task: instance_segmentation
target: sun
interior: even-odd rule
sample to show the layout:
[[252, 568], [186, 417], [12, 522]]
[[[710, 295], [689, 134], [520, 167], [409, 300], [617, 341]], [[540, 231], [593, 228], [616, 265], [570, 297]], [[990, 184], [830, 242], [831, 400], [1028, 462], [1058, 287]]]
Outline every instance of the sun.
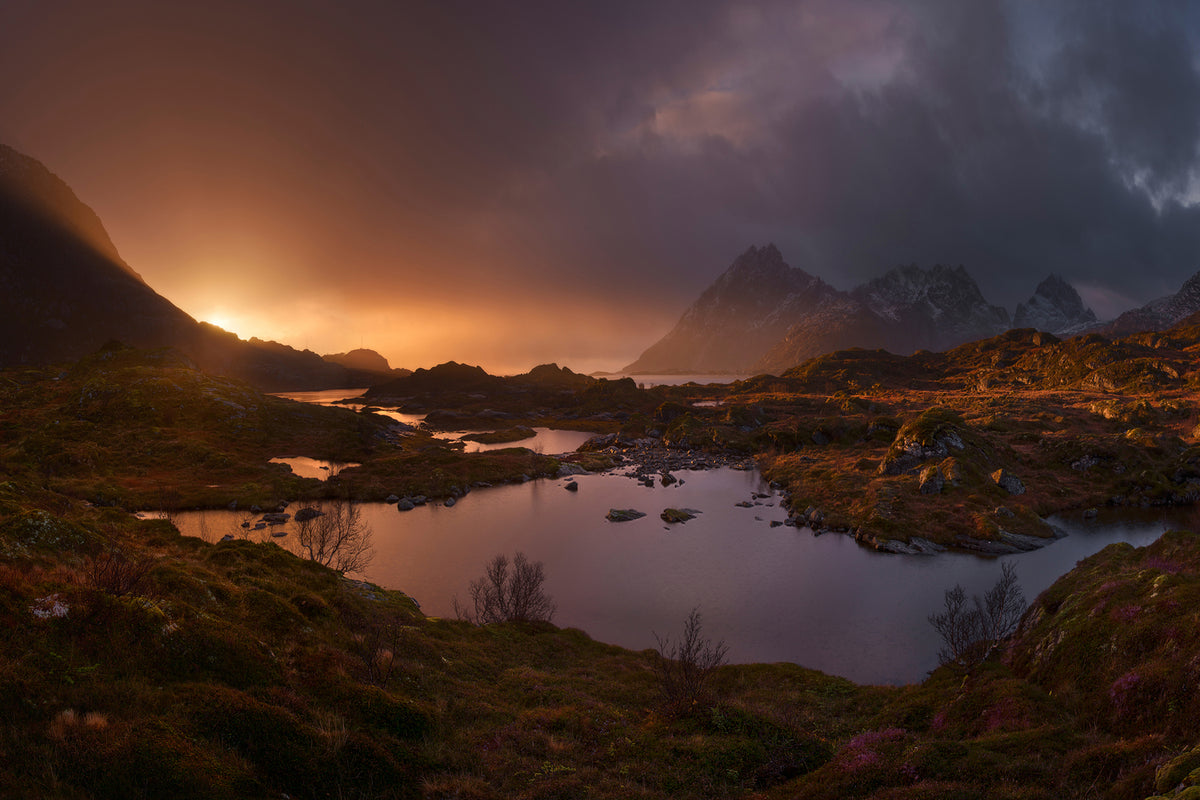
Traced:
[[208, 313], [202, 315], [202, 320], [222, 329], [228, 332], [237, 334], [241, 323], [240, 319], [234, 314], [223, 308], [211, 309]]

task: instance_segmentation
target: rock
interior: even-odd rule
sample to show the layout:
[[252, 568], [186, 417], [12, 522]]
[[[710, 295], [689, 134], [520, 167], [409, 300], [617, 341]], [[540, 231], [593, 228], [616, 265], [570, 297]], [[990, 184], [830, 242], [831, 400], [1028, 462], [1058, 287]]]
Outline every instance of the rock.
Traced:
[[407, 511], [412, 510], [415, 506], [414, 502], [408, 498], [402, 498], [397, 501], [396, 505], [397, 511]]
[[1099, 514], [1098, 508], [1093, 507], [1083, 510], [1083, 518], [1086, 520], [1093, 520], [1097, 518]]
[[278, 512], [273, 512], [262, 515], [262, 522], [274, 525], [275, 524], [282, 524], [287, 522], [291, 518], [290, 514]]
[[297, 510], [294, 516], [295, 522], [304, 522], [323, 515], [324, 512], [318, 509], [309, 507], [305, 507]]
[[231, 534], [226, 534], [221, 538], [221, 542], [233, 541], [235, 537]]
[[415, 506], [425, 505], [427, 502], [427, 497], [423, 495], [417, 495], [415, 496], [411, 496], [406, 499], [410, 500]]
[[249, 511], [253, 514], [261, 513], [262, 509], [257, 505], [252, 505]]
[[567, 482], [563, 487], [568, 491], [577, 492], [579, 488], [578, 484], [573, 480]]
[[943, 490], [945, 484], [945, 480], [939, 467], [935, 466], [926, 466], [921, 470], [919, 478], [919, 489], [922, 494], [940, 494]]
[[999, 506], [995, 508], [994, 513], [997, 516], [1008, 518], [1012, 518], [1016, 516], [1012, 510], [1005, 506]]
[[267, 524], [264, 522], [258, 522], [253, 526], [253, 530], [261, 530], [266, 528]]
[[769, 524], [770, 528], [774, 528], [782, 526], [785, 524], [783, 521], [776, 520], [772, 520]]
[[590, 474], [590, 471], [578, 464], [567, 462], [561, 462], [557, 473], [557, 477], [567, 477], [577, 475]]
[[448, 497], [444, 503], [445, 507], [453, 507], [456, 503], [456, 499], [453, 497]]
[[645, 513], [632, 509], [611, 509], [606, 515], [607, 519], [614, 522], [621, 522], [634, 520], [646, 516]]
[[400, 498], [394, 494], [389, 494], [385, 500], [386, 504], [393, 504], [399, 501]]
[[238, 507], [238, 501], [235, 499], [228, 504], [227, 509], [230, 511], [236, 511]]
[[749, 508], [753, 507], [753, 503], [749, 501], [740, 501], [742, 502], [735, 503], [735, 507]]
[[271, 533], [272, 537], [278, 538], [287, 536], [288, 531], [284, 530], [278, 530]]
[[668, 508], [661, 511], [660, 518], [667, 523], [682, 523], [694, 518], [698, 512], [692, 509], [682, 509]]
[[1018, 478], [1002, 468], [991, 473], [992, 480], [999, 486], [1011, 495], [1019, 495], [1024, 493], [1026, 489], [1023, 483]]
[[670, 472], [666, 472], [661, 475], [660, 481], [662, 486], [669, 486], [676, 483], [677, 479]]

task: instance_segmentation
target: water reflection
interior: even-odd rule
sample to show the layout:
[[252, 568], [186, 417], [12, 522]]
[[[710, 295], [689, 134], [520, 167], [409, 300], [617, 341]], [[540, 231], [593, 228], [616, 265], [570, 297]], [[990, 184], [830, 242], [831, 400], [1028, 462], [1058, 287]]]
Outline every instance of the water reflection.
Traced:
[[[700, 607], [707, 635], [727, 641], [732, 659], [741, 662], [792, 661], [868, 684], [918, 682], [936, 665], [937, 637], [925, 618], [941, 608], [943, 589], [960, 582], [969, 593], [984, 593], [1000, 575], [1000, 561], [962, 554], [916, 557], [884, 555], [862, 548], [847, 536], [769, 525], [786, 517], [774, 495], [747, 509], [734, 506], [757, 492], [770, 493], [756, 473], [726, 469], [679, 473], [683, 486], [648, 488], [619, 475], [579, 475], [579, 492], [564, 491], [562, 480], [474, 490], [451, 509], [434, 504], [403, 513], [385, 504], [364, 505], [364, 515], [375, 531], [376, 558], [366, 574], [372, 581], [408, 592], [429, 615], [451, 615], [454, 594], [465, 597], [467, 586], [494, 554], [519, 550], [545, 563], [548, 590], [557, 604], [556, 624], [581, 628], [597, 639], [637, 649], [654, 647], [654, 632], [674, 636], [692, 607]], [[1055, 520], [1071, 534], [1039, 551], [1010, 557], [1029, 600], [1084, 558], [1116, 540], [1145, 545], [1178, 521], [1154, 515], [1134, 520]], [[237, 527], [243, 517], [225, 512], [180, 515], [182, 531], [199, 536], [201, 518], [210, 541]], [[685, 524], [668, 526], [657, 517], [665, 507], [691, 507], [704, 512]], [[613, 507], [642, 509], [645, 519], [612, 524], [603, 517]]]

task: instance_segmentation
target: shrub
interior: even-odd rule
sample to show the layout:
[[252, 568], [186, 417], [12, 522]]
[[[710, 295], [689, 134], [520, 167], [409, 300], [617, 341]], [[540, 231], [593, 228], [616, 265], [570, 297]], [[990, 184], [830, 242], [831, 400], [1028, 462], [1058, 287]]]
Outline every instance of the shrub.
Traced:
[[336, 501], [323, 507], [320, 515], [298, 522], [298, 540], [301, 552], [304, 557], [340, 572], [363, 572], [374, 557], [374, 550], [372, 545], [373, 531], [362, 518], [360, 507], [348, 501]]
[[465, 608], [454, 598], [454, 608], [459, 618], [478, 624], [511, 621], [521, 622], [540, 621], [550, 622], [557, 607], [543, 589], [545, 578], [542, 561], [530, 563], [522, 552], [516, 552], [511, 564], [505, 555], [499, 554], [487, 565], [484, 576], [471, 582], [469, 588], [472, 608]]
[[682, 638], [673, 645], [669, 638], [654, 634], [657, 644], [655, 664], [663, 705], [669, 715], [680, 716], [712, 706], [710, 686], [711, 678], [716, 669], [725, 663], [728, 649], [722, 640], [714, 643], [702, 635], [701, 615], [697, 609], [693, 609], [685, 622]]
[[1014, 633], [1027, 605], [1016, 577], [1015, 567], [1007, 562], [1002, 565], [1002, 575], [984, 597], [974, 596], [971, 606], [967, 605], [965, 592], [960, 584], [946, 591], [944, 596], [945, 612], [927, 617], [946, 645], [937, 654], [942, 665], [953, 664], [968, 668], [984, 661], [1000, 641], [1009, 637]]

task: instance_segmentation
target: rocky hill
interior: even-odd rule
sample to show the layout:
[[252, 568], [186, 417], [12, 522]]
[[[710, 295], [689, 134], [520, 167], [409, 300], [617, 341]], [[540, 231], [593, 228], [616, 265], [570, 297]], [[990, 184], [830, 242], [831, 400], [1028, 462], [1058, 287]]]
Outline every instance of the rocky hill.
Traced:
[[123, 261], [96, 214], [67, 185], [38, 161], [0, 144], [0, 366], [37, 365], [77, 359], [114, 340], [138, 347], [176, 347], [208, 372], [245, 379], [260, 388], [274, 391], [362, 386], [380, 380], [376, 372], [328, 362], [316, 354], [273, 342], [245, 341], [218, 328], [198, 322], [155, 291]]
[[988, 303], [964, 267], [904, 265], [848, 292], [839, 291], [804, 271], [787, 265], [775, 245], [749, 249], [687, 310], [674, 328], [622, 371], [633, 373], [674, 372], [719, 373], [779, 373], [814, 356], [850, 347], [885, 348], [900, 355], [922, 350], [940, 351], [1017, 327], [1034, 327], [1054, 333], [1096, 322], [1071, 285], [1054, 276], [1043, 282], [1028, 303], [1018, 306], [1019, 321], [1011, 320], [1006, 309]]

